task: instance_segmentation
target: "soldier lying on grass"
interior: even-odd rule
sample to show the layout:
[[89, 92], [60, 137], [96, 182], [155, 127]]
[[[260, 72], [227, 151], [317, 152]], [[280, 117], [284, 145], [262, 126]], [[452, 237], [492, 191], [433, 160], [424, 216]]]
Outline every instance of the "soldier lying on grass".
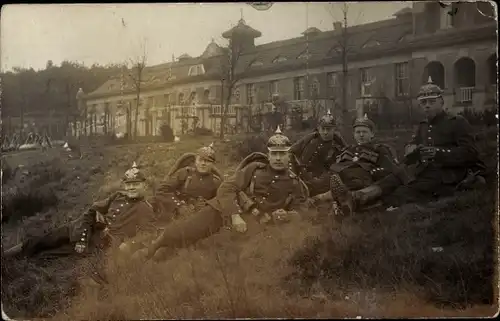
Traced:
[[381, 198], [387, 206], [397, 207], [407, 203], [411, 203], [454, 194], [454, 190], [480, 187], [486, 183], [481, 174], [486, 170], [484, 164], [480, 159], [471, 126], [465, 118], [447, 113], [444, 108], [444, 102], [441, 88], [433, 83], [429, 76], [429, 82], [421, 87], [417, 99], [427, 117], [419, 125], [413, 139], [405, 149], [406, 154], [404, 164], [395, 172], [385, 177], [365, 188], [351, 192], [342, 178], [337, 175], [332, 176], [332, 183], [331, 187], [334, 200], [340, 204], [344, 213], [348, 214], [370, 202]]
[[340, 152], [346, 147], [346, 143], [340, 134], [336, 132], [336, 126], [334, 118], [329, 111], [319, 120], [319, 124], [317, 130], [304, 137], [292, 145], [290, 151], [294, 157], [292, 158], [297, 164], [298, 169], [297, 173], [306, 183], [312, 196], [327, 192], [329, 189], [329, 181], [330, 177], [328, 172], [329, 168], [335, 161]]
[[[385, 144], [375, 141], [374, 136], [375, 124], [366, 115], [355, 120], [353, 126], [353, 133], [356, 144], [345, 147], [338, 156], [335, 163], [330, 166], [330, 175], [328, 182], [330, 184], [331, 175], [335, 174], [339, 176], [345, 184], [348, 190], [358, 190], [366, 187], [378, 180], [397, 170], [398, 166], [398, 162], [395, 153], [391, 147]], [[311, 200], [314, 204], [320, 201], [333, 201], [331, 190], [326, 192], [312, 197]]]
[[127, 170], [122, 180], [122, 189], [104, 200], [95, 202], [90, 209], [77, 219], [44, 235], [29, 238], [25, 241], [3, 252], [3, 257], [14, 256], [34, 257], [40, 254], [45, 255], [61, 256], [72, 255], [96, 254], [109, 247], [117, 247], [122, 251], [132, 252], [141, 247], [126, 241], [142, 232], [150, 233], [156, 230], [156, 224], [160, 219], [160, 213], [155, 213], [152, 206], [144, 197], [146, 179], [134, 163], [131, 169]]
[[154, 198], [154, 205], [158, 207], [158, 211], [166, 214], [172, 212], [172, 218], [177, 218], [194, 212], [206, 205], [206, 201], [216, 196], [217, 190], [221, 183], [223, 175], [214, 165], [216, 159], [213, 144], [209, 146], [200, 148], [196, 153], [186, 153], [179, 158], [169, 172], [166, 179], [161, 185]]
[[257, 153], [247, 156], [238, 167], [234, 175], [220, 185], [216, 197], [208, 201], [206, 206], [191, 215], [166, 226], [164, 233], [146, 249], [137, 252], [137, 257], [143, 256], [147, 259], [153, 258], [160, 248], [166, 248], [171, 252], [177, 248], [186, 247], [217, 232], [226, 224], [238, 232], [243, 233], [247, 231], [247, 224], [245, 220], [254, 219], [263, 224], [285, 222], [301, 215], [307, 204], [308, 192], [307, 187], [299, 177], [289, 170], [289, 149], [291, 144], [289, 138], [283, 135], [278, 127], [276, 134], [268, 140], [268, 155]]

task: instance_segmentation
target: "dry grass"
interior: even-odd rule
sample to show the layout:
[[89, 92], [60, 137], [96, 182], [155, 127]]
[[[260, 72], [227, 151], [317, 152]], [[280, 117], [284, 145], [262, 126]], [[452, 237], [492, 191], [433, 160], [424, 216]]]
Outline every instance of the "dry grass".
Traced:
[[[400, 244], [400, 238], [405, 236], [404, 230], [395, 228], [396, 224], [410, 228], [416, 224], [411, 220], [402, 220], [395, 215], [384, 217], [375, 213], [372, 219], [355, 218], [334, 229], [342, 236], [336, 237], [328, 259], [337, 258], [331, 265], [334, 270], [338, 265], [345, 270], [350, 263], [365, 278], [364, 282], [353, 282], [346, 270], [335, 282], [325, 282], [326, 271], [320, 262], [329, 262], [324, 257], [303, 257], [311, 254], [311, 244], [333, 239], [325, 237], [323, 228], [328, 225], [316, 219], [265, 229], [258, 225], [251, 225], [247, 235], [238, 235], [226, 230], [198, 243], [195, 247], [179, 250], [170, 260], [156, 264], [141, 265], [120, 259], [117, 253], [110, 253], [106, 261], [109, 284], [97, 289], [79, 282], [80, 270], [87, 268], [85, 260], [74, 261], [67, 257], [50, 263], [37, 261], [9, 261], [2, 265], [2, 301], [9, 316], [99, 320], [151, 318], [316, 317], [322, 318], [335, 317], [376, 316], [396, 317], [431, 316], [490, 316], [498, 309], [482, 303], [464, 309], [439, 307], [429, 303], [429, 285], [413, 286], [405, 277], [403, 282], [386, 282], [379, 276], [389, 272], [400, 273], [398, 263], [420, 251], [418, 247], [410, 246], [415, 238], [408, 238], [409, 248]], [[8, 238], [2, 237], [3, 246], [10, 246], [24, 237], [61, 224], [83, 211], [90, 202], [117, 188], [121, 175], [135, 161], [142, 167], [153, 188], [159, 183], [175, 160], [180, 154], [211, 143], [211, 138], [204, 137], [195, 141], [188, 141], [181, 144], [145, 144], [86, 149], [82, 160], [66, 162], [61, 168], [64, 175], [56, 192], [59, 199], [59, 206], [25, 220], [19, 225], [1, 226]], [[258, 149], [258, 142], [264, 138], [254, 138], [250, 141], [236, 138], [227, 143], [215, 142], [219, 155], [219, 166], [230, 174], [236, 162], [248, 151]], [[400, 133], [382, 138], [395, 144], [399, 152], [411, 133]], [[455, 246], [454, 250], [470, 256], [481, 241], [488, 238], [484, 235], [471, 246], [463, 248]], [[431, 220], [438, 230], [450, 230], [444, 215], [437, 216], [444, 219]], [[496, 162], [496, 153], [488, 143], [490, 165]], [[302, 262], [309, 262], [308, 269], [293, 263], [302, 252]], [[481, 204], [472, 202], [470, 214], [484, 209]], [[378, 229], [374, 228], [372, 220], [382, 220], [387, 226]], [[469, 273], [481, 270], [480, 262], [475, 260]], [[312, 280], [302, 274], [306, 269], [317, 277]], [[393, 254], [390, 261], [383, 260], [384, 252]], [[469, 237], [482, 233], [480, 224]], [[453, 235], [458, 236], [471, 230], [459, 229]], [[378, 287], [369, 282], [381, 280]], [[392, 244], [386, 241], [393, 232]], [[458, 213], [464, 208], [451, 208]], [[363, 250], [357, 255], [352, 249]], [[459, 226], [459, 220], [455, 220], [454, 226]], [[351, 286], [340, 288], [338, 284]], [[477, 215], [474, 222], [481, 221]]]

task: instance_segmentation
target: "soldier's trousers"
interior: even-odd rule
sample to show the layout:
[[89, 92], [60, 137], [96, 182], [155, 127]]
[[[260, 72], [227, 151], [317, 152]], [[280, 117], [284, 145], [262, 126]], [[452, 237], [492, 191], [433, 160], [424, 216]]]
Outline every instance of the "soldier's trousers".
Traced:
[[386, 205], [398, 207], [407, 203], [412, 203], [420, 201], [428, 201], [438, 197], [453, 194], [456, 184], [444, 184], [439, 169], [435, 168], [428, 168], [421, 172], [417, 176], [413, 181], [403, 184], [403, 180], [396, 174], [391, 174], [375, 183], [377, 185], [382, 189], [382, 200]]
[[207, 205], [202, 208], [198, 211], [190, 215], [174, 221], [166, 226], [162, 234], [154, 243], [158, 248], [165, 247], [172, 249], [190, 246], [200, 240], [218, 232], [224, 223], [221, 213], [212, 207]]
[[70, 239], [70, 225], [65, 225], [55, 229], [43, 235], [39, 236], [30, 237], [23, 243], [22, 250], [22, 254], [29, 257], [34, 256], [43, 252], [51, 250], [60, 249], [61, 251], [57, 252], [61, 255], [68, 255], [74, 252]]
[[347, 187], [350, 190], [358, 190], [367, 187], [373, 183], [373, 179], [372, 175], [361, 167], [351, 167], [353, 168], [348, 168], [341, 171], [339, 175], [342, 181]]

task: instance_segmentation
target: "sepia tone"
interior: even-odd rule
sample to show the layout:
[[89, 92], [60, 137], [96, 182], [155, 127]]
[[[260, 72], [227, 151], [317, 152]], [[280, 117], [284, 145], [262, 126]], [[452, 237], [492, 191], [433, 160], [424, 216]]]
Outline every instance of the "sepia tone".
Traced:
[[[498, 312], [498, 182], [497, 11], [494, 2], [405, 2], [329, 3], [261, 3], [81, 5], [11, 5], [3, 7], [1, 25], [2, 227], [2, 316], [14, 318], [83, 319], [196, 318], [262, 318], [491, 316]], [[25, 26], [15, 27], [18, 19], [26, 21]]]

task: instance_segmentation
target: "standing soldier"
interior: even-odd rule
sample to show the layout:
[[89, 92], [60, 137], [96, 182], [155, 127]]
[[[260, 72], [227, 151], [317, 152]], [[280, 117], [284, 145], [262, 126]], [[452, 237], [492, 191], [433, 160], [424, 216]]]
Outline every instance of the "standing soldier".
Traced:
[[420, 123], [413, 139], [405, 148], [405, 161], [398, 171], [361, 190], [350, 193], [339, 177], [332, 177], [332, 192], [339, 203], [343, 204], [344, 211], [352, 213], [356, 206], [361, 206], [382, 196], [387, 205], [396, 206], [441, 195], [451, 194], [458, 188], [467, 188], [484, 185], [484, 178], [478, 174], [484, 170], [484, 166], [479, 157], [471, 127], [467, 120], [461, 116], [448, 114], [444, 109], [444, 102], [441, 88], [433, 83], [429, 76], [429, 82], [421, 87], [417, 97], [418, 102], [427, 117]]
[[159, 249], [165, 247], [171, 250], [182, 247], [188, 246], [215, 233], [227, 222], [238, 232], [244, 233], [247, 229], [246, 219], [256, 219], [261, 223], [278, 223], [289, 220], [297, 216], [307, 205], [308, 192], [307, 187], [298, 176], [291, 172], [288, 166], [289, 158], [290, 140], [282, 134], [278, 126], [276, 133], [268, 141], [268, 154], [254, 153], [246, 157], [238, 167], [234, 175], [220, 185], [215, 198], [208, 201], [209, 206], [205, 206], [199, 212], [170, 224], [165, 229], [162, 235], [147, 249], [141, 251], [146, 258], [152, 258]]
[[101, 201], [94, 202], [90, 209], [76, 220], [70, 223], [41, 236], [29, 238], [25, 241], [5, 251], [4, 256], [20, 255], [30, 257], [51, 250], [56, 250], [58, 255], [64, 255], [75, 253], [81, 254], [99, 251], [110, 246], [115, 246], [128, 251], [133, 244], [126, 244], [126, 240], [133, 237], [141, 231], [156, 230], [155, 222], [156, 216], [151, 205], [144, 199], [145, 189], [145, 178], [134, 163], [133, 167], [126, 172], [122, 180], [123, 190], [116, 192], [111, 196]]
[[[354, 137], [356, 144], [346, 147], [337, 158], [336, 163], [332, 164], [330, 168], [331, 173], [339, 178], [345, 184], [347, 189], [352, 190], [358, 190], [368, 186], [398, 169], [398, 162], [395, 153], [391, 147], [385, 144], [379, 143], [374, 139], [375, 124], [365, 115], [363, 117], [356, 119], [353, 125]], [[332, 192], [330, 191], [312, 197], [313, 201], [323, 201], [332, 200]]]
[[217, 190], [221, 183], [223, 175], [215, 166], [215, 151], [212, 143], [207, 147], [202, 147], [195, 153], [186, 153], [179, 158], [169, 172], [166, 179], [162, 184], [155, 196], [155, 205], [161, 207], [161, 212], [166, 213], [171, 213], [176, 217], [183, 213], [187, 212], [191, 213], [206, 205], [206, 201], [216, 196]]
[[290, 151], [294, 156], [294, 161], [299, 164], [298, 174], [306, 183], [312, 196], [322, 193], [327, 192], [329, 188], [329, 179], [328, 170], [331, 165], [335, 162], [336, 158], [342, 149], [346, 147], [346, 143], [339, 133], [336, 132], [335, 121], [329, 110], [328, 113], [320, 119], [318, 129], [298, 141], [291, 147]]

